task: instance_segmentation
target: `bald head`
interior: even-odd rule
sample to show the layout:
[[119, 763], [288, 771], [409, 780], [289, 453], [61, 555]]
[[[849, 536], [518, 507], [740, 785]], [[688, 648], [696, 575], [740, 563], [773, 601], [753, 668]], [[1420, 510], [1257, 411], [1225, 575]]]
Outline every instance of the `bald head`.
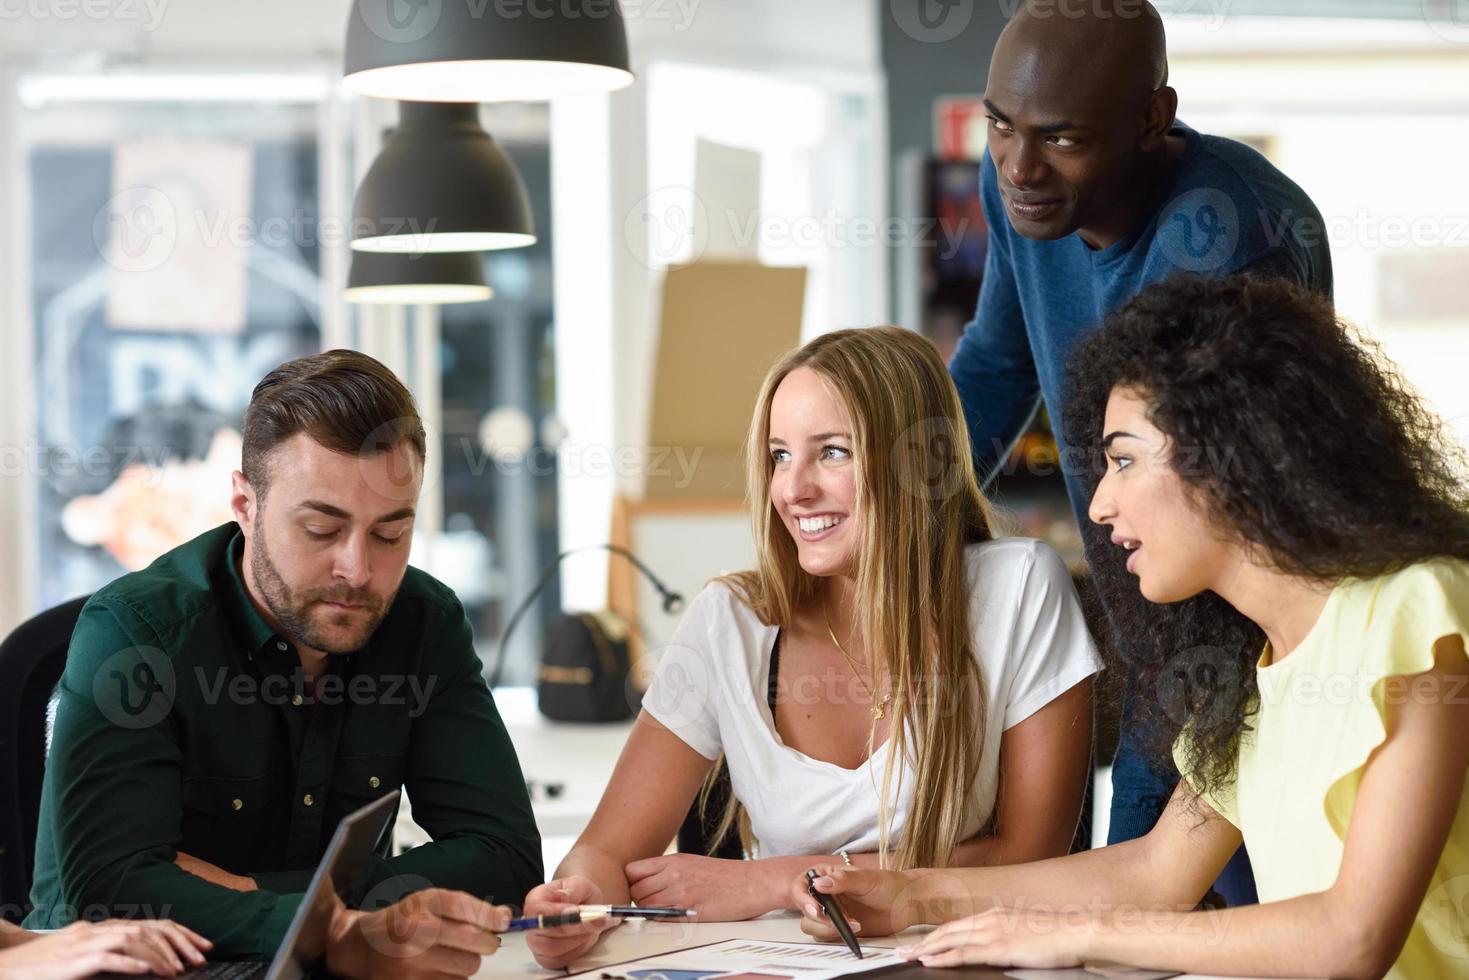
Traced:
[[1003, 31], [993, 52], [984, 100], [991, 121], [988, 146], [1014, 229], [1026, 237], [1052, 241], [1078, 231], [1094, 249], [1125, 234], [1150, 186], [1180, 149], [1183, 138], [1171, 135], [1178, 98], [1169, 86], [1165, 34], [1160, 16], [1148, 0], [1026, 0]]
[[997, 62], [1004, 62], [1006, 69], [1050, 67], [1049, 75], [1065, 79], [1069, 86], [1103, 86], [1115, 96], [1122, 93], [1130, 100], [1140, 100], [1167, 84], [1168, 71], [1165, 30], [1157, 10], [1146, 0], [1028, 0], [1017, 11], [999, 38], [992, 62], [992, 73]]

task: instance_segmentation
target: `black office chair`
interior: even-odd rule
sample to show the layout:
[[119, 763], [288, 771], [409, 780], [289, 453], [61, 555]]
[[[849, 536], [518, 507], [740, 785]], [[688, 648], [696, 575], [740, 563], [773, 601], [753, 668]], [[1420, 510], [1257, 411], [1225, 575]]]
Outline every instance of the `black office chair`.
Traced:
[[29, 910], [28, 900], [34, 867], [34, 854], [47, 749], [46, 739], [48, 706], [62, 674], [70, 639], [87, 596], [82, 596], [40, 614], [19, 626], [0, 645], [0, 916], [17, 924]]

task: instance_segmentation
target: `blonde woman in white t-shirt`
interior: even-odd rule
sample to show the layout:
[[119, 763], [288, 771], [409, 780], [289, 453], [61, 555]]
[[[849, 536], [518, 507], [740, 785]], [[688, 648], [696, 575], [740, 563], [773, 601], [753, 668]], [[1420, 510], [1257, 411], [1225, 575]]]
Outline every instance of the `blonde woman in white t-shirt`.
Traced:
[[[790, 876], [841, 851], [860, 867], [978, 866], [1022, 862], [1066, 853], [1075, 832], [1090, 761], [1091, 677], [1100, 666], [1066, 567], [1048, 546], [1028, 539], [993, 540], [989, 509], [976, 484], [960, 401], [932, 343], [908, 330], [884, 327], [828, 333], [785, 356], [769, 373], [755, 410], [746, 451], [758, 568], [714, 581], [695, 599], [661, 658], [644, 706], [597, 811], [552, 880], [526, 896], [526, 914], [554, 913], [578, 904], [629, 901], [696, 909], [701, 921], [745, 919], [786, 906]], [[703, 785], [711, 781], [722, 754], [737, 801], [725, 815], [724, 828], [738, 827], [749, 861], [664, 853]], [[563, 967], [590, 950], [603, 926], [587, 925], [532, 932], [527, 942], [543, 966]]]

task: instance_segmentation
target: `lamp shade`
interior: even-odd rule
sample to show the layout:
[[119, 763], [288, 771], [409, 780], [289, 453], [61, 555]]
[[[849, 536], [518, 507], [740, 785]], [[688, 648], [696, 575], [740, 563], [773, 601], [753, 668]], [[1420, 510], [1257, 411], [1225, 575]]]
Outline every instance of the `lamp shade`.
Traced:
[[358, 188], [354, 205], [352, 249], [379, 252], [460, 252], [522, 247], [536, 242], [533, 219], [525, 186], [511, 160], [479, 124], [477, 104], [404, 102], [400, 107], [400, 124], [388, 138]]
[[626, 31], [618, 0], [354, 0], [345, 41], [344, 86], [363, 95], [417, 101], [540, 101], [566, 94], [613, 91], [631, 83]]
[[494, 294], [485, 280], [480, 252], [464, 252], [416, 254], [398, 253], [354, 252], [344, 297], [350, 302], [376, 304], [450, 304], [488, 300]]

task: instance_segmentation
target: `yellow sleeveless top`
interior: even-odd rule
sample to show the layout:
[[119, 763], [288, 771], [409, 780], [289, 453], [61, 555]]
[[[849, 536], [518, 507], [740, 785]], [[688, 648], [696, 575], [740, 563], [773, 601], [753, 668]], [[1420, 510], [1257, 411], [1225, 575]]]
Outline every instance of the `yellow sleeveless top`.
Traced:
[[[1345, 840], [1368, 755], [1385, 740], [1385, 706], [1413, 696], [1411, 680], [1384, 682], [1389, 677], [1409, 678], [1433, 668], [1435, 641], [1457, 633], [1469, 648], [1469, 562], [1436, 558], [1375, 579], [1342, 581], [1330, 594], [1319, 619], [1300, 646], [1279, 662], [1256, 664], [1260, 706], [1241, 742], [1238, 773], [1231, 791], [1203, 795], [1206, 802], [1241, 830], [1251, 860], [1261, 903], [1327, 890], [1338, 876]], [[1469, 977], [1469, 785], [1466, 781], [1447, 840], [1407, 941], [1388, 977], [1398, 979]], [[1469, 685], [1464, 691], [1443, 690], [1445, 696], [1469, 697]], [[1174, 758], [1184, 772], [1179, 744], [1175, 742]]]

